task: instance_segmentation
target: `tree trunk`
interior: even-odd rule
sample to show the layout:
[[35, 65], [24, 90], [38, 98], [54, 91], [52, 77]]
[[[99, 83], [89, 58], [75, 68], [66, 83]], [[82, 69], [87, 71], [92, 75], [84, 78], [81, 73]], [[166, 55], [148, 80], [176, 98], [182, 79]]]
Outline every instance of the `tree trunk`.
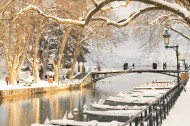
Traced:
[[43, 80], [44, 80], [48, 79], [44, 76], [46, 76], [47, 68], [47, 62], [44, 62], [43, 65], [43, 76], [42, 74], [43, 78], [42, 76]]
[[56, 67], [58, 66], [54, 67], [54, 80], [57, 84], [59, 80], [58, 68]]
[[45, 51], [47, 52], [43, 51], [43, 55], [45, 55], [45, 58], [43, 60], [43, 80], [46, 80], [45, 76], [47, 71], [47, 66], [49, 53], [50, 43], [50, 41], [47, 45], [47, 51]]
[[9, 85], [16, 85], [16, 81], [17, 77], [16, 71], [12, 70], [9, 70]]
[[72, 80], [73, 80], [73, 76], [75, 68], [75, 67], [77, 60], [78, 55], [80, 50], [79, 51], [80, 47], [80, 43], [78, 43], [77, 42], [76, 47], [74, 54], [73, 61], [70, 72], [69, 73], [69, 79]]
[[62, 41], [60, 44], [58, 58], [57, 62], [56, 64], [53, 58], [52, 59], [52, 63], [54, 67], [54, 81], [58, 83], [58, 78], [59, 80], [58, 75], [59, 77], [58, 72], [58, 71], [61, 66], [61, 62], [63, 54], [63, 52], [65, 48], [65, 46], [67, 42], [69, 35], [72, 29], [72, 26], [70, 26], [67, 28]]
[[34, 82], [37, 83], [39, 82], [39, 74], [38, 63], [34, 63], [33, 67], [34, 73]]

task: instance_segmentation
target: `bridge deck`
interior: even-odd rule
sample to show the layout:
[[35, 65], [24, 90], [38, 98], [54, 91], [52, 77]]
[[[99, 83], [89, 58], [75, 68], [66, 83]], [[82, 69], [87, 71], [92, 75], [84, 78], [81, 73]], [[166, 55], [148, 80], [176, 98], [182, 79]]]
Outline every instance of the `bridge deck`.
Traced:
[[[103, 69], [99, 70], [97, 69], [93, 69], [95, 70], [91, 70], [91, 74], [92, 74], [94, 79], [92, 80], [95, 82], [100, 80], [103, 79], [110, 77], [115, 76], [119, 74], [135, 73], [156, 73], [163, 74], [175, 77], [177, 77], [177, 72], [179, 71], [175, 70], [170, 70], [172, 69], [168, 70], [154, 69], [131, 69], [125, 70], [109, 69]], [[182, 71], [182, 70], [178, 72], [188, 72], [184, 70]], [[96, 75], [102, 75], [100, 76], [94, 76]]]

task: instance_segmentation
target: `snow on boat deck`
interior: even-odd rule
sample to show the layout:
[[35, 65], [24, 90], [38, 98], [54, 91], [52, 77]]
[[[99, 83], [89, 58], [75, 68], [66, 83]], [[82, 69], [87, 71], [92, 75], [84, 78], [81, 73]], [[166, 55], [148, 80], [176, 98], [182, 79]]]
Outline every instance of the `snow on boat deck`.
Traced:
[[137, 86], [134, 87], [135, 91], [137, 89], [146, 89], [144, 90], [150, 89], [154, 89], [158, 90], [159, 89], [160, 90], [165, 89], [169, 89], [173, 88], [176, 84], [176, 82], [170, 83], [172, 82], [168, 83], [164, 82], [166, 83], [158, 83], [154, 82], [156, 83], [145, 84]]
[[86, 114], [95, 115], [107, 116], [111, 116], [114, 117], [114, 116], [118, 117], [122, 116], [123, 117], [129, 117], [129, 118], [136, 114], [137, 113], [141, 111], [139, 110], [110, 110], [106, 111], [87, 111], [85, 112]]
[[153, 102], [156, 98], [154, 97], [140, 97], [142, 98], [138, 97], [124, 97], [126, 98], [120, 97], [111, 96], [107, 98], [106, 101], [111, 102], [126, 103], [126, 104], [129, 103], [136, 103], [136, 104], [140, 103], [138, 104], [143, 103], [141, 104], [148, 103], [149, 104]]
[[125, 106], [120, 105], [114, 106], [102, 104], [100, 104], [95, 103], [90, 106], [97, 109], [110, 110], [141, 110], [145, 108], [147, 106], [131, 106], [123, 105]]
[[[137, 92], [129, 93], [125, 93], [119, 92], [121, 93], [116, 94], [116, 97], [124, 97], [122, 98], [129, 97], [158, 97], [164, 94], [165, 93], [151, 92], [147, 92], [143, 91], [141, 92]], [[165, 92], [166, 94], [166, 91]]]
[[123, 124], [123, 123], [115, 121], [109, 122], [99, 122], [94, 120], [94, 121], [85, 122], [83, 121], [79, 121], [69, 120], [65, 120], [59, 119], [61, 120], [51, 120], [50, 122], [55, 125], [59, 125], [70, 126], [113, 126], [111, 125], [118, 126], [122, 126]]

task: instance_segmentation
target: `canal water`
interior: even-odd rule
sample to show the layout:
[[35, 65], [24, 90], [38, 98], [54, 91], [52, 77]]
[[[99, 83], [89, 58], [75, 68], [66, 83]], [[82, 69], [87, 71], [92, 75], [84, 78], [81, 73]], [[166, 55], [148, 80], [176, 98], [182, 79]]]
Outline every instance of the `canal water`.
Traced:
[[0, 126], [29, 126], [33, 123], [44, 123], [47, 116], [50, 119], [62, 119], [66, 111], [73, 112], [74, 107], [79, 109], [78, 115], [74, 115], [75, 120], [86, 120], [86, 117], [82, 114], [84, 103], [89, 107], [90, 104], [96, 101], [97, 103], [99, 99], [104, 99], [109, 96], [119, 93], [121, 91], [125, 92], [130, 90], [136, 85], [143, 84], [157, 80], [175, 80], [176, 78], [164, 75], [158, 74], [151, 74], [145, 73], [147, 74], [128, 74], [120, 75], [105, 79], [98, 82], [93, 86], [87, 88], [83, 88], [79, 90], [71, 90], [55, 92], [48, 93], [44, 94], [40, 94], [32, 97], [28, 97], [26, 96], [0, 100]]

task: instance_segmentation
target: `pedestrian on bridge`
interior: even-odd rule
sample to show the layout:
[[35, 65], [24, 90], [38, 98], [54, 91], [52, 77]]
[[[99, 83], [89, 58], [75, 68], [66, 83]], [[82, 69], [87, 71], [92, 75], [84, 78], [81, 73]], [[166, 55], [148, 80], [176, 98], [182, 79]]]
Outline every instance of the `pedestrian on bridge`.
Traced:
[[153, 61], [153, 69], [157, 69], [157, 63], [154, 63]]
[[133, 63], [132, 66], [133, 70], [135, 67], [135, 63]]
[[163, 64], [163, 70], [167, 69], [167, 65], [165, 61]]
[[123, 68], [125, 70], [129, 69], [128, 68], [128, 63], [124, 63]]
[[99, 64], [98, 65], [97, 67], [98, 71], [101, 71], [101, 68]]

